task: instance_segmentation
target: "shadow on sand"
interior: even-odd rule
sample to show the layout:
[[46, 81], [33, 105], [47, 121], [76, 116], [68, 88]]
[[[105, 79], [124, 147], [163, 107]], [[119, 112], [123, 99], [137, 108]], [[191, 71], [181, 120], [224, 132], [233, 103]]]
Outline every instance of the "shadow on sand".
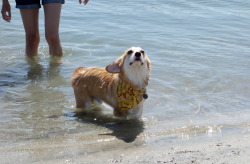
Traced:
[[134, 141], [140, 133], [142, 133], [144, 129], [144, 122], [141, 120], [136, 119], [132, 120], [126, 120], [113, 117], [115, 116], [104, 114], [101, 110], [97, 109], [94, 109], [90, 110], [84, 110], [76, 112], [75, 113], [74, 117], [76, 117], [78, 121], [79, 121], [83, 123], [90, 123], [99, 126], [104, 127], [110, 130], [112, 130], [112, 133], [102, 134], [99, 135], [109, 135], [114, 136], [119, 139], [122, 140], [127, 143], [130, 143]]

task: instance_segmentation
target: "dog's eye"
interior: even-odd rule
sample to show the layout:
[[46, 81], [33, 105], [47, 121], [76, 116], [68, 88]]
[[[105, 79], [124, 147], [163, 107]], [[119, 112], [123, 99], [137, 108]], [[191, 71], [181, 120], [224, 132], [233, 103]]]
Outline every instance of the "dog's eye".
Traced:
[[142, 50], [143, 51], [139, 51], [144, 55], [146, 53]]
[[126, 53], [129, 55], [130, 55], [134, 52], [131, 50], [130, 50]]

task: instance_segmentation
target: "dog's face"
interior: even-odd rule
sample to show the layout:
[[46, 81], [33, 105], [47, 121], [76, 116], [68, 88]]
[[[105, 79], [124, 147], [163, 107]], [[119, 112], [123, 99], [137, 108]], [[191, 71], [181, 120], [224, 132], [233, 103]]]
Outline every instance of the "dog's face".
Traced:
[[111, 64], [106, 67], [106, 70], [111, 73], [119, 73], [128, 69], [139, 69], [144, 68], [148, 70], [149, 73], [150, 69], [150, 61], [144, 50], [139, 47], [132, 47], [130, 48], [124, 52], [124, 54]]
[[147, 64], [148, 60], [149, 62], [147, 55], [146, 55], [144, 50], [139, 47], [132, 47], [126, 51], [124, 55], [125, 55], [124, 64], [123, 62], [125, 68], [126, 67], [143, 67], [143, 65], [146, 66], [143, 64]]
[[150, 68], [150, 60], [149, 60], [147, 55], [144, 50], [139, 47], [132, 47], [130, 48], [124, 52], [124, 54], [111, 64], [106, 67], [106, 70], [111, 73], [122, 73], [132, 81], [135, 83], [143, 83], [138, 81], [147, 81], [149, 76]]

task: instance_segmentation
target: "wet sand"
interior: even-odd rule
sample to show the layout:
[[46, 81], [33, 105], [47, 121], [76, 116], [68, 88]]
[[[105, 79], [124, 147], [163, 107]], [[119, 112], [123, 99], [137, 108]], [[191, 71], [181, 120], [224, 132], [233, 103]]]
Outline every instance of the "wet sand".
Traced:
[[6, 144], [0, 148], [0, 155], [1, 163], [54, 163], [94, 163], [92, 164], [101, 163], [171, 163], [203, 163], [212, 164], [210, 163], [247, 164], [250, 160], [250, 131], [241, 132], [234, 130], [228, 130], [222, 134], [224, 135], [212, 136], [199, 136], [188, 138], [177, 138], [174, 136], [146, 136], [140, 135], [133, 143], [127, 143], [114, 137], [115, 136], [91, 135], [87, 138], [80, 134], [66, 134], [63, 136], [50, 138], [42, 140], [33, 140], [20, 143], [14, 143], [10, 145]]
[[[106, 152], [101, 152], [97, 154], [87, 156], [77, 157], [78, 158], [68, 160], [69, 162], [76, 163], [140, 163], [178, 163], [176, 164], [183, 163], [188, 164], [192, 163], [203, 164], [219, 163], [238, 164], [246, 164], [250, 162], [250, 140], [249, 136], [240, 136], [230, 136], [215, 138], [210, 139], [204, 138], [198, 141], [194, 139], [184, 141], [182, 140], [177, 140], [172, 143], [164, 143], [164, 146], [159, 147], [159, 145], [146, 146], [142, 147], [135, 147], [132, 149], [124, 150], [121, 152], [114, 151]], [[64, 160], [49, 162], [48, 163], [58, 162], [61, 163], [68, 162]]]

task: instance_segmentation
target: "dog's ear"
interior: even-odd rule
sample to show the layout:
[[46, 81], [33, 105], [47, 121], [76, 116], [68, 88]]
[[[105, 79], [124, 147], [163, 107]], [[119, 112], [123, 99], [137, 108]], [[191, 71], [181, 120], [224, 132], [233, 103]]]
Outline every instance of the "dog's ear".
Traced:
[[151, 70], [151, 63], [148, 57], [146, 55], [146, 57], [147, 66], [150, 73]]
[[110, 73], [120, 73], [121, 72], [120, 63], [118, 61], [114, 61], [114, 62], [106, 67], [106, 71]]
[[116, 60], [111, 64], [106, 67], [106, 71], [110, 73], [120, 73], [122, 68], [121, 69], [122, 65], [124, 56], [124, 54]]

